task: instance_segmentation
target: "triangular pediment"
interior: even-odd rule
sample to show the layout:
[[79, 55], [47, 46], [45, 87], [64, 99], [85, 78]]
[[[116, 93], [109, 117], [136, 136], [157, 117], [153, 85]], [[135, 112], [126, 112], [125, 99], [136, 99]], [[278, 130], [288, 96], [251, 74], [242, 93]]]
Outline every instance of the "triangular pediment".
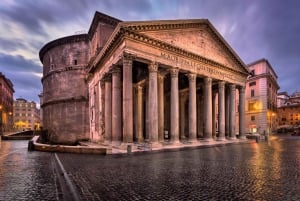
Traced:
[[182, 49], [205, 58], [216, 62], [225, 66], [244, 73], [248, 73], [247, 72], [245, 65], [237, 55], [216, 30], [211, 24], [208, 20], [204, 19], [200, 20], [174, 20], [158, 21], [136, 22], [128, 22], [122, 23], [122, 27], [134, 31], [152, 38]]

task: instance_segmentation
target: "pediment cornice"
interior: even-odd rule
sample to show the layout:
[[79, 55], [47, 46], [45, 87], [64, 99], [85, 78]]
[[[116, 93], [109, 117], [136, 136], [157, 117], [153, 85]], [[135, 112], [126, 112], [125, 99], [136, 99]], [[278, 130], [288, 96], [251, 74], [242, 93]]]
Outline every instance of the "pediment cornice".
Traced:
[[149, 31], [150, 30], [155, 31], [172, 29], [195, 28], [206, 28], [211, 26], [208, 20], [204, 19], [198, 20], [185, 20], [144, 22], [124, 22], [120, 23], [104, 47], [100, 52], [89, 65], [88, 70], [91, 73], [95, 67], [100, 61], [104, 57], [111, 52], [115, 45], [124, 39], [128, 39], [133, 40], [137, 42], [152, 46], [167, 51], [198, 61], [204, 64], [213, 66], [228, 70], [246, 75], [248, 75], [248, 71], [246, 70], [245, 65], [235, 54], [223, 38], [221, 38], [214, 32], [214, 28], [209, 29], [213, 34], [216, 40], [219, 40], [223, 45], [224, 43], [225, 50], [229, 52], [232, 56], [233, 61], [238, 65], [242, 67], [239, 69], [235, 69], [232, 67], [224, 65], [212, 60], [191, 52], [187, 51], [187, 50], [148, 36], [142, 33], [145, 31]]

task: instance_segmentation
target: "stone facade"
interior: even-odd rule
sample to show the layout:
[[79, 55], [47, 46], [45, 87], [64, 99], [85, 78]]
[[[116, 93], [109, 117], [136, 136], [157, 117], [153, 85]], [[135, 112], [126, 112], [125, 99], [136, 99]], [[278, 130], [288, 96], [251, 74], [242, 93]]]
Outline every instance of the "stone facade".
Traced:
[[300, 125], [300, 92], [297, 92], [297, 91], [289, 95], [285, 92], [278, 93], [277, 99], [278, 107], [278, 114], [277, 118], [278, 122], [278, 128], [293, 127], [299, 127]]
[[276, 121], [277, 115], [277, 92], [279, 88], [277, 81], [277, 76], [270, 63], [265, 59], [261, 59], [247, 65], [248, 71], [252, 74], [247, 78], [246, 93], [246, 124], [247, 132], [264, 134], [263, 133], [269, 134], [276, 129], [277, 125]]
[[[43, 88], [43, 110], [44, 126], [56, 136], [57, 141], [68, 141], [73, 142], [84, 138], [117, 146], [135, 142], [150, 141], [153, 145], [158, 146], [166, 139], [175, 144], [184, 141], [196, 142], [200, 137], [209, 142], [214, 139], [222, 140], [235, 138], [236, 123], [235, 119], [236, 97], [244, 101], [245, 95], [244, 89], [248, 73], [245, 65], [208, 20], [203, 19], [195, 20], [171, 20], [128, 22], [124, 22], [100, 13], [96, 12], [88, 34], [88, 39], [77, 39], [73, 42], [61, 42], [66, 39], [60, 39], [57, 45], [48, 44], [42, 49], [40, 54], [44, 67]], [[89, 54], [82, 63], [86, 70], [79, 71], [74, 69], [52, 74], [48, 69], [51, 64], [50, 55], [58, 55], [54, 63], [62, 61], [63, 50], [66, 46], [80, 46], [80, 50]], [[76, 118], [69, 116], [69, 111], [61, 111], [72, 104], [72, 97], [86, 97], [81, 101], [84, 112], [78, 113]], [[238, 122], [240, 124], [238, 133], [240, 137], [244, 139], [244, 122], [245, 102], [239, 100], [240, 106]], [[84, 114], [85, 121], [69, 122]], [[213, 109], [216, 103], [214, 99], [218, 93], [218, 113]], [[67, 55], [74, 55], [75, 47], [67, 50]], [[214, 121], [217, 116], [218, 134]], [[56, 83], [61, 83], [59, 88], [55, 92]], [[74, 126], [72, 131], [70, 126], [62, 129], [66, 124]], [[76, 127], [85, 127], [84, 131]], [[64, 64], [64, 69], [71, 65]], [[80, 36], [70, 36], [74, 39]], [[235, 96], [237, 90], [239, 98]]]
[[14, 101], [13, 106], [13, 115], [14, 129], [15, 131], [30, 130], [36, 130], [40, 128], [40, 117], [39, 110], [36, 106], [36, 103], [33, 101], [30, 102], [22, 98], [18, 98]]
[[[103, 135], [96, 139], [115, 146], [120, 146], [136, 142], [150, 141], [153, 146], [161, 146], [163, 141], [167, 139], [172, 143], [177, 144], [184, 141], [195, 142], [200, 138], [206, 141], [232, 139], [236, 138], [236, 127], [238, 127], [238, 135], [244, 139], [245, 119], [245, 85], [248, 73], [243, 63], [208, 20], [173, 20], [130, 22], [120, 22], [103, 48], [95, 58], [91, 60], [88, 66], [88, 82], [90, 98], [90, 114], [102, 114], [99, 118]], [[236, 126], [236, 99], [240, 100], [238, 124]], [[91, 124], [90, 129], [91, 133], [97, 133], [95, 124]], [[218, 103], [217, 112], [212, 108]], [[226, 133], [226, 121], [229, 128]], [[218, 93], [218, 101], [214, 100]], [[95, 107], [96, 103], [102, 107]], [[238, 90], [238, 97], [235, 96]]]
[[13, 96], [14, 90], [12, 82], [7, 78], [0, 72], [0, 135], [7, 131], [11, 131], [13, 127]]

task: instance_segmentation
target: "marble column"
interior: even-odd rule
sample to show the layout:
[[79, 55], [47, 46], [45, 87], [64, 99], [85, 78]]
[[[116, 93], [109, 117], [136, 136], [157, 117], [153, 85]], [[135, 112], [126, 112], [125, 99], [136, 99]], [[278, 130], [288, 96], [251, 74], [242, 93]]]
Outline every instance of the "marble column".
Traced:
[[229, 87], [226, 87], [226, 84], [225, 87], [225, 137], [229, 137], [229, 132], [230, 134], [229, 127], [229, 108], [230, 98]]
[[211, 139], [212, 141], [212, 78], [206, 77], [204, 79], [204, 140], [210, 141]]
[[196, 78], [197, 78], [196, 74], [190, 73], [189, 75], [188, 73], [189, 83], [189, 114], [188, 112], [189, 118], [189, 141], [194, 142], [198, 141], [197, 140], [197, 109], [196, 98], [197, 100], [196, 93]]
[[107, 75], [104, 79], [105, 85], [105, 113], [104, 111], [105, 119], [105, 144], [110, 144], [112, 140], [112, 90], [111, 75]]
[[215, 108], [216, 102], [216, 92], [212, 92], [212, 137], [215, 138], [216, 136], [216, 106]]
[[132, 75], [132, 64], [133, 60], [132, 56], [128, 54], [124, 54], [123, 57], [123, 143], [132, 143], [133, 141], [133, 94]]
[[246, 139], [245, 132], [245, 86], [240, 86], [239, 89], [239, 139]]
[[148, 98], [148, 112], [149, 130], [149, 137], [152, 143], [157, 144], [158, 142], [158, 91], [157, 78], [158, 64], [153, 62], [148, 66], [149, 73]]
[[197, 113], [198, 125], [197, 124], [198, 131], [198, 136], [202, 138], [204, 137], [204, 117], [203, 113], [204, 105], [203, 94], [199, 94], [198, 97], [197, 111], [198, 115]]
[[185, 135], [185, 119], [186, 121], [185, 112], [185, 106], [187, 95], [185, 92], [178, 92], [180, 93], [179, 98], [180, 105], [179, 106], [180, 111], [179, 114], [180, 119], [179, 123], [180, 135], [180, 139], [183, 140], [186, 138]]
[[159, 142], [163, 142], [164, 140], [164, 79], [165, 75], [161, 73], [159, 73], [158, 76], [158, 140]]
[[137, 92], [136, 99], [136, 133], [136, 137], [138, 142], [142, 142], [144, 141], [143, 134], [143, 86], [140, 84], [139, 83], [136, 87]]
[[115, 145], [121, 145], [122, 127], [121, 117], [122, 112], [121, 103], [122, 105], [121, 96], [121, 71], [119, 67], [115, 66], [114, 67], [112, 70], [112, 144]]
[[218, 140], [220, 141], [225, 140], [225, 82], [223, 81], [219, 81], [218, 85], [218, 131], [219, 131], [218, 135], [219, 135], [217, 139]]
[[230, 90], [230, 95], [229, 112], [229, 139], [236, 139], [235, 132], [235, 93], [236, 89], [234, 84], [230, 84], [229, 86]]
[[171, 86], [170, 109], [170, 119], [171, 117], [170, 124], [170, 129], [171, 141], [174, 143], [179, 143], [179, 96], [178, 81], [178, 77], [179, 71], [177, 68], [173, 68], [170, 70], [171, 80]]

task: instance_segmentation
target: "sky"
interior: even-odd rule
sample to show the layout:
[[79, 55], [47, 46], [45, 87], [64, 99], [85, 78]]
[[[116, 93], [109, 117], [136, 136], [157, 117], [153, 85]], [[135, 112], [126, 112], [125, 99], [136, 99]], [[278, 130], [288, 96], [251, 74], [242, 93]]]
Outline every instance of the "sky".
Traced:
[[246, 65], [262, 58], [267, 59], [277, 74], [280, 91], [286, 91], [290, 94], [296, 91], [300, 91], [300, 11], [300, 1], [296, 0], [177, 0], [0, 0], [0, 71], [14, 84], [14, 99], [22, 98], [39, 103], [38, 95], [42, 92], [42, 64], [39, 59], [39, 51], [46, 44], [55, 39], [88, 31], [94, 15], [98, 11], [114, 17], [124, 21], [182, 19], [208, 19], [240, 57]]

